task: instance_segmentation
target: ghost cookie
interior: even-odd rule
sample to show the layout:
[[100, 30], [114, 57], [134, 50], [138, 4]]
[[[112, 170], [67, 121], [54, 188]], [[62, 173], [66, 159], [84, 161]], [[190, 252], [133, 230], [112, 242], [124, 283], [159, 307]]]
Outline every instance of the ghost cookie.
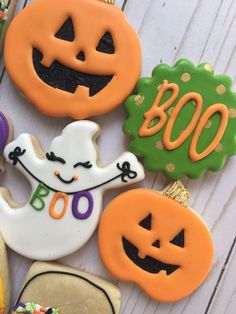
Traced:
[[[35, 262], [31, 268], [28, 274], [24, 285], [18, 298], [16, 307], [20, 304], [34, 301], [33, 302], [45, 307], [51, 306], [56, 313], [65, 314], [79, 313], [80, 314], [86, 314], [90, 313], [95, 314], [118, 314], [120, 306], [120, 292], [118, 288], [112, 284], [108, 282], [87, 273], [57, 264], [49, 263]], [[54, 312], [48, 312], [53, 314]]]
[[17, 15], [9, 27], [6, 37], [4, 54], [6, 68], [12, 80], [27, 100], [45, 114], [52, 116], [69, 116], [75, 119], [82, 119], [92, 116], [104, 114], [112, 110], [122, 103], [132, 91], [138, 79], [141, 67], [141, 50], [138, 37], [125, 18], [123, 12], [110, 1], [104, 0], [72, 0], [62, 1], [58, 6], [58, 0], [34, 0]]
[[15, 8], [16, 4], [16, 0], [4, 0], [0, 1], [0, 55], [3, 47], [3, 43], [6, 30], [11, 19], [13, 15]]
[[15, 251], [24, 256], [37, 260], [54, 260], [77, 251], [91, 237], [97, 226], [101, 213], [102, 195], [107, 189], [124, 186], [140, 181], [144, 178], [144, 170], [133, 154], [126, 152], [118, 159], [106, 167], [102, 167], [97, 164], [98, 156], [95, 140], [101, 130], [97, 124], [89, 121], [73, 122], [65, 128], [60, 136], [53, 140], [47, 154], [42, 151], [36, 139], [28, 134], [23, 134], [7, 146], [4, 153], [8, 162], [21, 171], [31, 184], [32, 193], [26, 205], [20, 205], [15, 203], [6, 189], [2, 188], [0, 192], [0, 229], [7, 245]]
[[136, 154], [143, 157], [145, 168], [152, 171], [162, 171], [172, 179], [177, 179], [184, 175], [194, 179], [203, 175], [207, 170], [216, 171], [222, 169], [228, 156], [234, 155], [236, 151], [236, 95], [232, 90], [232, 82], [230, 78], [224, 75], [214, 75], [213, 68], [208, 63], [195, 66], [188, 60], [182, 59], [172, 67], [162, 63], [153, 70], [152, 77], [140, 79], [137, 88], [137, 94], [128, 98], [125, 106], [129, 115], [124, 125], [124, 131], [131, 136], [130, 148]]
[[211, 268], [213, 260], [213, 241], [209, 229], [201, 217], [193, 210], [188, 207], [189, 194], [185, 189], [182, 183], [178, 181], [171, 185], [162, 193], [152, 190], [144, 189], [132, 190], [121, 195], [112, 201], [104, 211], [99, 227], [99, 247], [100, 255], [105, 265], [112, 274], [120, 279], [137, 283], [150, 297], [158, 301], [167, 302], [175, 302], [189, 295], [199, 287], [207, 276]]
[[8, 262], [6, 250], [4, 242], [1, 236], [0, 237], [0, 314], [9, 314], [8, 309], [9, 311], [11, 293], [10, 289], [10, 282], [8, 266]]
[[24, 313], [31, 314], [60, 314], [60, 309], [56, 308], [57, 309], [50, 308], [46, 307], [48, 308], [43, 307], [40, 305], [33, 303], [35, 302], [26, 303], [22, 303], [22, 302], [18, 304], [13, 308], [12, 314], [26, 314]]
[[4, 170], [4, 159], [2, 154], [3, 154], [4, 149], [8, 142], [12, 139], [13, 135], [13, 128], [9, 118], [0, 111], [0, 175]]

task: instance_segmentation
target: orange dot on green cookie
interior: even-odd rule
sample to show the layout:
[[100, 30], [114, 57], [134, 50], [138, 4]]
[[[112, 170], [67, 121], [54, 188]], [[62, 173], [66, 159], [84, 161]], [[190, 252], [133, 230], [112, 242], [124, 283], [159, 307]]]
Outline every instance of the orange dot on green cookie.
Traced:
[[169, 172], [174, 172], [175, 170], [175, 165], [172, 163], [171, 163], [166, 166], [166, 167]]
[[185, 83], [189, 82], [191, 79], [191, 75], [189, 73], [185, 73], [181, 76], [181, 80]]
[[138, 94], [135, 98], [135, 101], [136, 105], [140, 105], [143, 104], [144, 98], [143, 96], [139, 95]]
[[156, 148], [160, 150], [163, 150], [164, 149], [164, 145], [163, 145], [162, 141], [158, 141], [156, 144]]
[[215, 151], [216, 152], [221, 152], [223, 149], [223, 145], [220, 143], [216, 146]]
[[229, 117], [231, 118], [235, 118], [236, 116], [236, 109], [231, 108], [230, 110], [229, 108]]
[[218, 85], [216, 89], [216, 92], [221, 95], [223, 95], [225, 93], [226, 89], [224, 85], [222, 84], [220, 85]]
[[168, 111], [169, 115], [171, 115], [174, 109], [174, 107], [171, 107]]
[[213, 123], [209, 120], [208, 120], [205, 126], [206, 130], [207, 129], [211, 128], [212, 124]]
[[208, 64], [205, 64], [204, 69], [205, 67], [205, 70], [209, 72], [213, 72], [214, 69], [212, 65]]

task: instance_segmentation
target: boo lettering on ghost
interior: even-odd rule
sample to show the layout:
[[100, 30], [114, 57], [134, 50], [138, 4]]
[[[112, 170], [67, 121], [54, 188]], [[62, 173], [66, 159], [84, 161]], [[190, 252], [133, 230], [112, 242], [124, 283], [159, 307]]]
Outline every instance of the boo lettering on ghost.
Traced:
[[[79, 192], [73, 195], [72, 206], [72, 213], [74, 217], [79, 220], [84, 220], [89, 218], [92, 213], [94, 205], [93, 197], [91, 193], [87, 191]], [[68, 207], [69, 199], [69, 195], [65, 193], [60, 192], [56, 192], [51, 200], [49, 204], [49, 212], [51, 217], [55, 219], [62, 219], [66, 213]], [[43, 211], [46, 205], [45, 198], [49, 196], [50, 189], [42, 183], [40, 183], [30, 201], [30, 205], [37, 211]], [[81, 212], [79, 209], [79, 205], [82, 198], [86, 199], [88, 203], [86, 211]], [[59, 200], [63, 200], [63, 205], [59, 212], [55, 210], [57, 204], [58, 204]]]

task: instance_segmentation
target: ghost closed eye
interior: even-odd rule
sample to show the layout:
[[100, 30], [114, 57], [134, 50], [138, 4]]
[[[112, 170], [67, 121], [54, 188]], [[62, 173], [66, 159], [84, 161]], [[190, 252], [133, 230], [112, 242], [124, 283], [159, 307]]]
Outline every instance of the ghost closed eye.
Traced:
[[92, 163], [91, 165], [90, 161], [86, 161], [88, 162], [79, 162], [77, 163], [72, 167], [76, 168], [80, 166], [85, 168], [88, 169], [92, 168]]
[[60, 163], [64, 164], [66, 163], [64, 159], [60, 157], [58, 157], [52, 152], [48, 153], [46, 153], [46, 158], [50, 161], [56, 162], [60, 162]]

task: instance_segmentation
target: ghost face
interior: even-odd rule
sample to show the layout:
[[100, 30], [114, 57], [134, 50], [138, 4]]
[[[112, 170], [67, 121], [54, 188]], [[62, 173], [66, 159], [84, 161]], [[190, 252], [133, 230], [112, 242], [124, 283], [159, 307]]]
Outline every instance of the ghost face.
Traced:
[[89, 189], [94, 186], [100, 183], [100, 175], [102, 175], [102, 169], [97, 166], [97, 152], [93, 142], [92, 135], [91, 133], [81, 129], [79, 138], [69, 130], [65, 130], [62, 135], [58, 137], [52, 142], [51, 146], [46, 154], [46, 158], [41, 161], [41, 172], [46, 176], [39, 179], [54, 189], [65, 192], [70, 192]]

